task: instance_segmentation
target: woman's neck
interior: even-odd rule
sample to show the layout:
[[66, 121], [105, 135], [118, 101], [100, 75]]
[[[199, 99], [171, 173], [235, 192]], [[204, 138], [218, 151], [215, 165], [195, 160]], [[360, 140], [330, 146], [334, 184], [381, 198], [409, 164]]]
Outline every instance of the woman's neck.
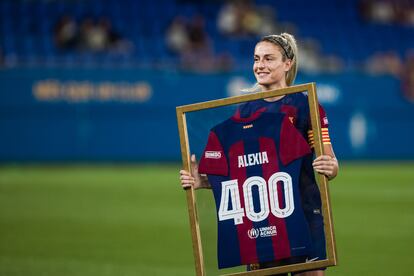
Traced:
[[[277, 83], [272, 85], [266, 86], [262, 86], [262, 90], [263, 92], [268, 91], [285, 88], [287, 87], [286, 83]], [[277, 101], [283, 98], [286, 95], [280, 95], [282, 96], [278, 96], [267, 98], [263, 99], [268, 102], [272, 102]]]

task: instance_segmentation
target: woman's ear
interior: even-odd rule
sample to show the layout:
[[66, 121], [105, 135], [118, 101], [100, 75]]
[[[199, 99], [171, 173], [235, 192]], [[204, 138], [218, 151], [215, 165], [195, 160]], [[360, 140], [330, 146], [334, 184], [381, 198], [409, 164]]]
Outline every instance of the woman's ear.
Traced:
[[290, 59], [286, 59], [285, 63], [284, 61], [285, 67], [285, 72], [288, 72], [291, 68], [293, 64], [293, 61]]

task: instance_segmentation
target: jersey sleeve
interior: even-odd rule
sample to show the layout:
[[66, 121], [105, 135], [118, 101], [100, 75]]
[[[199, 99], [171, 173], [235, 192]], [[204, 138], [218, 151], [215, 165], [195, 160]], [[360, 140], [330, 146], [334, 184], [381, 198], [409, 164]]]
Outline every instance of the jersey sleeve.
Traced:
[[215, 132], [211, 131], [208, 138], [207, 144], [205, 148], [199, 163], [199, 173], [204, 174], [217, 175], [228, 176], [228, 162], [226, 157], [222, 146]]
[[[329, 127], [329, 122], [325, 111], [323, 107], [319, 104], [319, 111], [321, 128], [322, 136], [322, 143], [325, 144], [331, 144], [328, 127]], [[314, 147], [314, 138], [313, 131], [311, 128], [311, 124], [309, 124], [308, 136], [308, 140], [311, 147]]]
[[329, 126], [329, 122], [327, 117], [326, 112], [323, 107], [319, 104], [319, 111], [321, 126], [321, 128], [328, 128]]
[[286, 115], [283, 120], [280, 135], [280, 157], [283, 164], [286, 165], [293, 161], [306, 155], [312, 152], [307, 142], [300, 133], [291, 122]]

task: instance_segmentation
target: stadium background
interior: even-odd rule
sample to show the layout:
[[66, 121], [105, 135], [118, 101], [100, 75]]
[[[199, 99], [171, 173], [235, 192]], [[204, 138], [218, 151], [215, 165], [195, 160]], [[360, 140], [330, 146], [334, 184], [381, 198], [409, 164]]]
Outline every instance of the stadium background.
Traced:
[[[223, 14], [229, 14], [228, 2], [208, 0], [201, 1], [29, 0], [0, 0], [0, 7], [0, 222], [0, 275], [192, 275], [194, 271], [185, 197], [178, 184], [180, 155], [175, 113], [175, 106], [234, 95], [254, 82], [251, 71], [252, 49], [262, 30], [289, 31], [296, 35], [301, 51], [299, 73], [296, 83], [316, 82], [319, 97], [329, 116], [334, 147], [341, 164], [341, 173], [330, 186], [340, 266], [329, 269], [328, 275], [409, 275], [413, 238], [414, 176], [413, 169], [414, 149], [410, 140], [414, 133], [413, 82], [414, 39], [413, 6], [412, 1], [317, 0], [265, 1], [244, 1], [250, 11], [247, 25], [232, 31], [220, 24]], [[115, 45], [99, 45], [99, 38], [92, 43], [60, 44], [56, 41], [57, 24], [66, 14], [81, 27], [87, 18], [97, 20], [103, 17], [111, 23], [118, 36]], [[188, 22], [201, 17], [203, 34], [209, 42], [201, 52], [186, 47], [184, 54], [171, 49], [168, 38], [171, 24], [177, 17]]]

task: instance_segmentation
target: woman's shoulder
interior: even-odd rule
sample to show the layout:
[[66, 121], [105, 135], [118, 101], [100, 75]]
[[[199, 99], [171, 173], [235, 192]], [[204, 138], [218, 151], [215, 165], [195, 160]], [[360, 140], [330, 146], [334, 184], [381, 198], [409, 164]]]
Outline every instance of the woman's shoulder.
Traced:
[[285, 105], [295, 106], [295, 107], [299, 108], [304, 107], [306, 106], [308, 102], [308, 98], [306, 94], [302, 93], [295, 93], [293, 94], [289, 94], [285, 96], [282, 100], [282, 104]]
[[307, 101], [308, 99], [308, 98], [307, 94], [306, 94], [302, 92], [298, 92], [298, 93], [289, 94], [288, 96], [292, 99], [298, 102], [300, 102]]

